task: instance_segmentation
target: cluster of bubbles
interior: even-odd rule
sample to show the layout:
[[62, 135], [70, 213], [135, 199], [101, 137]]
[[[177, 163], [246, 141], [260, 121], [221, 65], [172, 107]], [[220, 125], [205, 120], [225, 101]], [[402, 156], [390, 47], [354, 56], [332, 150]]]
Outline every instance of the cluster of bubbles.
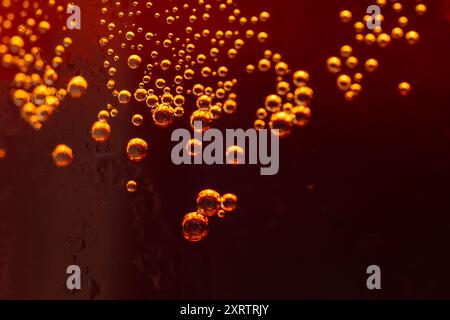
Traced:
[[[131, 118], [132, 126], [140, 127], [148, 116], [158, 128], [166, 128], [174, 124], [176, 119], [188, 115], [192, 130], [198, 130], [194, 123], [201, 123], [202, 131], [207, 131], [221, 116], [235, 114], [238, 108], [238, 98], [236, 90], [238, 80], [232, 73], [244, 71], [250, 74], [275, 72], [275, 93], [266, 97], [263, 108], [259, 108], [253, 125], [255, 129], [269, 128], [278, 130], [280, 137], [287, 137], [294, 126], [305, 126], [311, 117], [310, 105], [314, 91], [308, 86], [309, 76], [308, 72], [301, 70], [293, 72], [279, 54], [267, 48], [269, 34], [263, 29], [270, 16], [266, 10], [252, 16], [244, 16], [235, 0], [219, 0], [211, 2], [199, 0], [193, 2], [179, 1], [116, 1], [102, 0], [100, 24], [105, 32], [99, 42], [105, 53], [104, 68], [108, 78], [105, 84], [112, 94], [113, 99], [100, 111], [91, 131], [93, 139], [98, 142], [105, 142], [110, 136], [111, 128], [108, 122], [110, 117], [116, 117], [119, 111], [114, 105], [142, 105], [141, 109], [136, 109]], [[129, 140], [126, 150], [128, 158], [134, 162], [140, 162], [147, 156], [148, 148], [147, 143], [142, 137]], [[263, 57], [251, 63], [243, 63], [239, 57], [243, 49], [249, 47], [253, 50], [255, 45], [262, 46]], [[121, 76], [131, 71], [139, 76], [139, 83], [130, 88], [128, 83], [121, 83]], [[140, 22], [142, 17], [155, 28], [146, 30]], [[130, 181], [126, 189], [133, 193], [136, 189], [136, 182]], [[185, 148], [189, 150], [198, 142], [193, 138]], [[227, 150], [232, 156], [240, 150]]]
[[197, 242], [203, 240], [208, 235], [209, 225], [209, 218], [217, 216], [217, 217], [222, 218], [236, 209], [238, 199], [236, 195], [228, 193], [221, 196], [217, 191], [211, 189], [207, 189], [202, 191], [198, 194], [196, 199], [197, 207], [197, 211], [186, 214], [182, 221], [182, 234], [185, 239], [192, 242]]
[[[266, 96], [257, 111], [253, 125], [255, 129], [276, 129], [281, 138], [289, 136], [295, 127], [303, 127], [310, 121], [314, 90], [309, 86], [310, 76], [307, 71], [292, 69], [280, 54], [268, 48], [269, 34], [263, 29], [270, 16], [266, 10], [252, 16], [245, 16], [234, 0], [207, 0], [138, 1], [101, 0], [101, 18], [99, 22], [104, 31], [98, 42], [105, 52], [103, 67], [108, 77], [105, 84], [113, 98], [99, 113], [91, 128], [91, 138], [98, 143], [105, 143], [111, 136], [110, 118], [115, 118], [120, 111], [115, 105], [142, 105], [141, 112], [133, 112], [130, 123], [136, 127], [143, 125], [147, 116], [159, 128], [171, 127], [178, 118], [187, 116], [192, 129], [196, 130], [194, 123], [201, 123], [204, 132], [225, 115], [233, 115], [238, 111], [237, 77], [232, 75], [241, 67], [248, 74], [273, 74], [276, 80], [273, 93]], [[66, 35], [47, 58], [38, 43], [54, 28], [49, 21], [50, 15], [61, 16], [65, 8], [54, 0], [48, 0], [45, 7], [40, 4], [44, 1], [16, 0], [0, 0], [2, 11], [0, 17], [0, 62], [2, 67], [15, 70], [10, 97], [13, 104], [19, 108], [21, 117], [35, 129], [40, 130], [66, 97], [81, 98], [86, 91], [89, 83], [81, 76], [76, 76], [62, 86], [58, 71], [72, 42]], [[419, 33], [409, 27], [412, 17], [408, 17], [403, 4], [397, 0], [376, 0], [376, 4], [384, 10], [391, 7], [397, 22], [387, 31], [381, 26], [371, 30], [366, 27], [371, 16], [367, 15], [355, 23], [352, 11], [342, 10], [338, 16], [343, 24], [353, 23], [356, 43], [385, 48], [395, 41], [415, 45], [421, 40]], [[329, 57], [326, 62], [327, 70], [337, 76], [336, 85], [348, 101], [352, 101], [362, 92], [362, 82], [365, 74], [376, 72], [380, 62], [374, 57], [363, 59], [355, 53], [352, 43], [342, 46], [338, 55]], [[222, 195], [211, 189], [205, 189], [196, 196], [197, 210], [184, 216], [182, 223], [182, 235], [187, 241], [196, 242], [203, 240], [208, 235], [209, 219], [216, 216], [222, 218], [236, 209], [238, 197], [230, 193]], [[128, 141], [126, 153], [129, 160], [136, 163], [142, 162], [148, 155], [149, 145], [145, 138], [133, 138]], [[60, 168], [70, 166], [74, 158], [72, 148], [60, 143], [51, 153], [55, 165]], [[245, 47], [253, 47], [252, 43], [263, 47], [261, 58], [243, 64], [238, 58]], [[412, 3], [416, 16], [426, 14], [427, 6], [418, 0]], [[406, 96], [411, 92], [411, 84], [402, 81], [398, 86], [399, 95]], [[139, 82], [129, 87], [124, 75], [131, 72], [139, 75]], [[129, 180], [126, 184], [126, 190], [131, 193], [138, 191], [137, 181]], [[235, 157], [242, 151], [236, 145], [227, 150], [227, 158]], [[190, 152], [199, 141], [192, 139], [186, 147]], [[155, 28], [146, 31], [141, 23], [143, 19]], [[380, 14], [375, 19], [385, 26], [385, 16]], [[0, 149], [0, 160], [6, 156], [6, 149]], [[64, 22], [60, 31], [65, 32], [67, 28]]]
[[[388, 24], [385, 20], [385, 15], [381, 14], [375, 16], [375, 20], [369, 15], [365, 15], [361, 20], [353, 23], [353, 27], [355, 32], [354, 42], [371, 47], [376, 46], [380, 48], [385, 48], [389, 46], [394, 42], [404, 42], [410, 45], [415, 45], [420, 41], [420, 36], [418, 32], [410, 27], [412, 17], [407, 14], [412, 10], [407, 10], [406, 6], [415, 6], [413, 11], [416, 16], [421, 16], [425, 14], [427, 10], [426, 5], [420, 1], [405, 1], [405, 5], [401, 1], [385, 0], [377, 0], [376, 4], [383, 10], [391, 9], [393, 12], [392, 16], [397, 20], [392, 24]], [[362, 59], [356, 55], [354, 48], [351, 44], [346, 44], [341, 47], [338, 56], [329, 57], [325, 63], [329, 72], [337, 75], [336, 84], [338, 89], [343, 93], [346, 100], [350, 102], [360, 95], [362, 88], [362, 83], [365, 73], [374, 73], [379, 67], [379, 61], [375, 58]], [[353, 22], [353, 13], [348, 10], [342, 10], [339, 15], [341, 22], [345, 24], [349, 24]], [[400, 95], [405, 96], [409, 94], [411, 90], [411, 85], [407, 82], [403, 82], [398, 85], [398, 91]], [[377, 22], [381, 25], [370, 29], [368, 27], [373, 22]], [[383, 29], [383, 25], [391, 25], [390, 31]]]
[[[20, 109], [21, 117], [35, 129], [40, 130], [43, 125], [60, 106], [67, 94], [75, 98], [81, 97], [87, 88], [87, 81], [82, 77], [78, 76], [74, 77], [68, 82], [67, 87], [59, 85], [58, 68], [63, 64], [65, 53], [72, 43], [72, 39], [65, 36], [50, 54], [43, 52], [40, 43], [45, 41], [45, 37], [53, 27], [49, 21], [49, 17], [62, 16], [61, 12], [65, 14], [65, 8], [61, 5], [57, 5], [56, 0], [48, 0], [46, 7], [37, 1], [2, 0], [0, 5], [3, 11], [0, 17], [0, 34], [1, 38], [0, 49], [0, 59], [2, 68], [11, 68], [15, 73], [12, 82], [12, 89], [10, 95], [12, 103]], [[61, 32], [66, 31], [67, 27], [64, 22]]]
[[[196, 131], [200, 122], [202, 131], [206, 131], [225, 115], [234, 115], [238, 109], [237, 78], [233, 73], [240, 72], [256, 75], [274, 75], [275, 80], [274, 93], [269, 95], [263, 100], [264, 106], [258, 109], [253, 125], [255, 129], [276, 129], [280, 137], [287, 137], [294, 127], [303, 127], [309, 122], [311, 115], [310, 107], [313, 97], [313, 91], [308, 85], [310, 79], [309, 72], [302, 70], [292, 71], [280, 54], [271, 50], [267, 46], [269, 35], [264, 29], [264, 25], [271, 17], [265, 10], [253, 16], [244, 16], [234, 0], [198, 1], [114, 1], [102, 0], [100, 25], [105, 29], [99, 42], [105, 53], [104, 68], [107, 75], [106, 88], [111, 91], [112, 99], [98, 114], [98, 119], [92, 124], [91, 135], [95, 141], [101, 143], [107, 141], [111, 134], [110, 118], [115, 118], [119, 112], [118, 106], [133, 105], [135, 111], [131, 117], [131, 124], [136, 127], [141, 126], [148, 116], [156, 127], [165, 128], [172, 126], [178, 118], [188, 117], [191, 128]], [[183, 237], [194, 242], [204, 239], [208, 232], [208, 219], [213, 216], [224, 217], [226, 213], [234, 210], [238, 199], [234, 194], [221, 195], [210, 189], [200, 192], [197, 198], [197, 211], [187, 214], [182, 221]], [[138, 164], [147, 157], [149, 148], [147, 139], [133, 138], [128, 141], [126, 153], [129, 160]], [[238, 58], [244, 48], [254, 48], [262, 45], [262, 58], [244, 62]], [[138, 83], [133, 87], [121, 76], [131, 72], [139, 77]], [[239, 158], [240, 147], [232, 146], [227, 151], [227, 158]], [[129, 180], [126, 184], [126, 190], [131, 193], [137, 192], [137, 181]], [[193, 138], [186, 146], [189, 154], [194, 155], [195, 145], [201, 143]], [[139, 17], [145, 17], [145, 22], [155, 27], [146, 31]], [[259, 57], [256, 53], [250, 57]]]
[[[267, 42], [267, 33], [254, 31], [258, 24], [268, 21], [270, 14], [262, 11], [259, 16], [247, 17], [243, 16], [233, 0], [216, 1], [210, 4], [202, 0], [195, 3], [185, 3], [181, 1], [161, 2], [143, 2], [133, 1], [127, 10], [123, 10], [121, 2], [102, 0], [104, 6], [101, 10], [105, 17], [109, 14], [111, 19], [101, 18], [100, 24], [105, 27], [106, 35], [100, 39], [100, 45], [104, 47], [107, 55], [104, 65], [109, 77], [106, 85], [120, 104], [128, 104], [133, 100], [148, 107], [151, 118], [155, 125], [162, 128], [171, 126], [176, 118], [184, 116], [186, 104], [196, 105], [195, 110], [189, 110], [191, 123], [202, 121], [204, 130], [211, 126], [211, 122], [218, 119], [224, 114], [234, 114], [237, 108], [236, 96], [234, 90], [238, 80], [230, 75], [230, 66], [234, 63], [241, 50], [254, 38], [261, 43]], [[121, 88], [115, 76], [130, 70], [136, 70], [142, 78], [135, 88]], [[162, 31], [147, 31], [132, 20], [143, 15]], [[205, 25], [214, 20], [214, 25], [224, 22], [230, 26], [222, 29], [212, 30]], [[145, 118], [140, 113], [132, 116], [132, 125], [141, 126]], [[118, 19], [120, 27], [112, 20]], [[109, 104], [111, 111], [116, 109]]]
[[[294, 126], [303, 127], [308, 123], [311, 117], [311, 112], [310, 105], [312, 101], [314, 92], [308, 85], [310, 78], [309, 73], [303, 70], [299, 70], [292, 73], [287, 63], [281, 60], [281, 56], [278, 54], [272, 55], [272, 51], [268, 50], [264, 53], [264, 58], [258, 63], [258, 69], [264, 72], [270, 71], [272, 63], [277, 76], [276, 93], [268, 95], [265, 99], [263, 108], [259, 108], [256, 112], [256, 119], [254, 123], [254, 128], [258, 130], [263, 129], [267, 127], [267, 120], [269, 129], [276, 129], [280, 137], [284, 138], [290, 135]], [[247, 68], [248, 72], [254, 69], [250, 64]]]

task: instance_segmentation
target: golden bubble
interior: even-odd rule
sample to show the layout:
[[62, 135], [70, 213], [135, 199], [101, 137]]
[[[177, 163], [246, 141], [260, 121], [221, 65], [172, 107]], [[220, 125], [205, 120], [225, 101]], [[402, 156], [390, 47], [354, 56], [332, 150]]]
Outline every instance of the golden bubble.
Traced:
[[109, 112], [105, 110], [101, 110], [98, 114], [98, 120], [101, 121], [107, 121], [109, 118]]
[[138, 55], [134, 54], [129, 56], [127, 61], [128, 65], [129, 68], [133, 69], [137, 69], [140, 65], [142, 61], [141, 57]]
[[275, 66], [275, 70], [277, 74], [278, 75], [283, 76], [287, 74], [289, 70], [289, 69], [288, 65], [284, 62], [278, 62]]
[[14, 91], [12, 98], [13, 103], [18, 107], [21, 107], [30, 101], [31, 97], [30, 97], [29, 93], [24, 90], [20, 89]]
[[133, 193], [137, 191], [137, 185], [136, 181], [132, 180], [131, 180], [127, 182], [126, 187], [127, 191], [131, 193]]
[[380, 47], [383, 48], [387, 47], [391, 42], [391, 38], [388, 34], [384, 33], [381, 33], [377, 38], [377, 42]]
[[266, 22], [268, 21], [270, 17], [270, 13], [269, 13], [265, 11], [263, 12], [261, 12], [259, 16], [259, 18], [261, 21], [262, 22]]
[[295, 90], [294, 94], [296, 103], [300, 105], [310, 104], [313, 98], [314, 94], [313, 90], [309, 87], [305, 86], [304, 87], [300, 87]]
[[345, 23], [349, 23], [352, 19], [352, 12], [348, 10], [342, 10], [339, 14], [339, 15], [341, 22]]
[[266, 125], [265, 121], [260, 119], [258, 119], [254, 121], [254, 129], [258, 130], [265, 129]]
[[64, 46], [60, 45], [57, 45], [55, 48], [55, 55], [57, 56], [61, 56], [65, 51], [65, 50]]
[[417, 44], [419, 42], [420, 38], [419, 33], [415, 31], [410, 31], [406, 33], [405, 38], [408, 44], [413, 45]]
[[211, 119], [216, 120], [220, 118], [222, 114], [222, 107], [219, 105], [212, 105], [209, 111], [211, 118]]
[[422, 4], [417, 4], [415, 8], [416, 14], [420, 16], [424, 15], [427, 11], [427, 9], [426, 5]]
[[209, 96], [205, 95], [201, 95], [203, 96], [198, 97], [197, 102], [196, 104], [198, 109], [206, 111], [209, 110], [212, 102], [212, 100]]
[[270, 60], [266, 59], [261, 59], [258, 63], [258, 68], [261, 72], [265, 72], [269, 71], [271, 67], [271, 63]]
[[72, 39], [69, 37], [65, 37], [63, 40], [63, 46], [67, 48], [72, 44]]
[[151, 108], [154, 108], [158, 105], [159, 101], [159, 97], [153, 94], [149, 94], [151, 95], [148, 95], [146, 101], [146, 105]]
[[355, 96], [354, 92], [349, 90], [350, 91], [345, 92], [344, 97], [347, 102], [352, 102], [354, 100]]
[[374, 34], [370, 33], [369, 33], [364, 36], [364, 40], [367, 45], [371, 45], [375, 43], [377, 40], [377, 38]]
[[36, 113], [36, 107], [33, 103], [29, 102], [22, 107], [21, 112], [21, 116], [24, 120], [29, 121], [30, 117]]
[[359, 84], [357, 83], [355, 83], [351, 85], [350, 89], [353, 94], [355, 97], [360, 95], [360, 94], [362, 90], [362, 86]]
[[118, 114], [118, 110], [116, 108], [112, 108], [110, 112], [110, 116], [114, 118], [115, 116], [116, 118]]
[[365, 63], [365, 69], [369, 72], [373, 72], [377, 70], [379, 65], [378, 61], [377, 60], [372, 58], [373, 59], [368, 59]]
[[130, 31], [128, 31], [125, 36], [128, 41], [131, 41], [135, 36], [134, 32]]
[[394, 39], [398, 40], [402, 38], [403, 38], [404, 34], [403, 30], [399, 27], [396, 27], [392, 29], [391, 33], [391, 37]]
[[10, 45], [10, 50], [12, 53], [16, 53], [21, 49], [24, 47], [25, 43], [22, 37], [16, 35], [12, 37], [11, 36], [9, 47]]
[[219, 210], [220, 208], [220, 195], [218, 192], [211, 189], [207, 189], [202, 191], [198, 194], [196, 201], [198, 210], [208, 216], [215, 216]]
[[359, 21], [354, 24], [354, 28], [356, 33], [361, 33], [363, 32], [365, 28], [365, 24]]
[[53, 85], [56, 80], [58, 79], [58, 75], [54, 69], [49, 68], [44, 72], [43, 79], [45, 84], [51, 86], [49, 85]]
[[153, 119], [155, 124], [159, 127], [163, 128], [167, 127], [171, 125], [173, 121], [174, 111], [172, 107], [170, 105], [166, 104], [162, 104], [158, 105], [153, 113]]
[[353, 81], [357, 83], [363, 82], [362, 81], [364, 77], [363, 74], [358, 72], [358, 73], [355, 74], [353, 78]]
[[409, 19], [407, 17], [403, 16], [401, 17], [399, 17], [398, 22], [399, 26], [403, 28], [407, 26], [409, 22]]
[[309, 83], [310, 78], [309, 73], [303, 70], [299, 70], [295, 72], [293, 76], [293, 82], [296, 87], [305, 86], [308, 81]]
[[265, 108], [270, 112], [277, 112], [281, 109], [282, 103], [282, 99], [280, 96], [273, 94], [268, 96], [267, 95], [265, 102]]
[[146, 90], [142, 88], [137, 88], [134, 94], [135, 100], [141, 102], [145, 100], [147, 96], [147, 90]]
[[118, 94], [118, 99], [119, 103], [124, 104], [130, 103], [129, 102], [131, 98], [131, 93], [127, 90], [121, 90]]
[[[196, 131], [200, 131], [204, 132], [210, 128], [211, 120], [210, 114], [208, 112], [200, 110], [195, 110], [192, 114], [190, 118], [190, 123], [192, 128]], [[199, 130], [198, 124], [202, 125], [201, 126], [201, 130]]]
[[44, 103], [48, 106], [52, 107], [54, 109], [58, 108], [60, 104], [60, 100], [55, 96], [46, 96], [44, 100]]
[[95, 142], [104, 142], [108, 140], [110, 136], [111, 130], [110, 125], [105, 121], [101, 121], [99, 120], [94, 123], [91, 129], [91, 135]]
[[401, 96], [408, 96], [411, 91], [411, 85], [407, 82], [403, 82], [398, 85], [398, 91]]
[[345, 91], [349, 90], [352, 82], [351, 78], [347, 75], [343, 74], [338, 77], [336, 83], [337, 83], [337, 87], [342, 91]]
[[54, 162], [57, 167], [66, 167], [70, 165], [72, 163], [73, 159], [73, 152], [71, 148], [66, 145], [61, 144], [56, 146], [52, 153], [52, 157]]
[[171, 64], [171, 61], [166, 59], [162, 61], [160, 65], [161, 69], [165, 71], [166, 71], [170, 68]]
[[155, 84], [158, 89], [163, 89], [166, 85], [166, 81], [162, 78], [160, 78], [156, 80], [155, 83]]
[[392, 7], [394, 11], [394, 12], [398, 13], [398, 12], [402, 11], [403, 7], [401, 3], [397, 2], [393, 4]]
[[74, 76], [69, 82], [67, 87], [67, 91], [71, 97], [76, 98], [78, 98], [84, 95], [87, 89], [88, 85], [88, 84], [84, 77], [80, 76]]
[[293, 123], [294, 125], [302, 127], [306, 125], [309, 121], [311, 117], [311, 111], [309, 107], [305, 106], [297, 106], [293, 108], [292, 108], [291, 112], [293, 116]]
[[260, 119], [265, 119], [268, 115], [267, 110], [263, 108], [259, 108], [256, 113], [257, 118]]
[[173, 95], [168, 92], [167, 87], [163, 90], [167, 93], [164, 93], [161, 97], [161, 103], [164, 104], [171, 105], [173, 102]]
[[356, 68], [359, 62], [357, 58], [353, 56], [349, 57], [346, 61], [346, 65], [349, 69], [353, 69]]
[[197, 212], [193, 212], [188, 214], [183, 218], [182, 223], [182, 234], [185, 239], [191, 242], [197, 242], [203, 240], [207, 236], [208, 232], [208, 220], [207, 216]]
[[229, 193], [227, 193], [221, 197], [220, 202], [221, 207], [225, 212], [229, 212], [234, 211], [237, 207], [237, 205], [238, 199], [236, 195]]
[[278, 135], [280, 138], [284, 138], [290, 135], [292, 128], [292, 116], [286, 112], [282, 111], [281, 111], [271, 115], [269, 123], [269, 127], [273, 130], [277, 130], [278, 131], [273, 131], [273, 133]]
[[337, 73], [341, 71], [341, 67], [342, 65], [341, 60], [337, 57], [331, 57], [327, 59], [327, 68], [330, 73]]
[[232, 114], [236, 112], [237, 108], [237, 102], [231, 99], [227, 99], [229, 100], [226, 100], [223, 106], [223, 111], [228, 114]]
[[290, 91], [290, 85], [289, 83], [284, 81], [281, 81], [277, 83], [277, 89], [276, 87], [277, 93], [278, 95], [282, 96], [286, 96]]
[[41, 21], [38, 25], [37, 29], [40, 34], [44, 34], [48, 32], [51, 28], [51, 26], [49, 22], [47, 21]]
[[180, 107], [182, 107], [185, 103], [185, 97], [182, 95], [176, 95], [173, 100], [175, 106]]
[[132, 120], [132, 124], [137, 127], [142, 125], [144, 121], [144, 120], [143, 116], [139, 114], [135, 114], [134, 116], [133, 114]]
[[132, 161], [135, 162], [140, 162], [145, 159], [148, 153], [148, 146], [147, 142], [142, 139], [138, 138], [134, 138], [130, 140], [129, 139], [126, 150], [128, 158]]
[[352, 47], [348, 45], [345, 45], [341, 47], [340, 51], [341, 55], [343, 58], [347, 58], [351, 56], [353, 52], [353, 48]]
[[35, 115], [39, 122], [44, 122], [48, 120], [49, 118], [53, 113], [54, 108], [47, 105], [41, 105], [35, 109]]

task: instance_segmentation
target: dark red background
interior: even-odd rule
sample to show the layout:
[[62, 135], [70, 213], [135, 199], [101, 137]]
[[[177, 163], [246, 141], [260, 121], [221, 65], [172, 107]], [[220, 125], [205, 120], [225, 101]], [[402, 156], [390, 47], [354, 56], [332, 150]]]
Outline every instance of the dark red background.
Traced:
[[[170, 161], [170, 130], [155, 129], [149, 119], [143, 128], [132, 128], [129, 120], [134, 111], [147, 112], [144, 107], [133, 105], [121, 107], [119, 118], [112, 120], [113, 136], [106, 145], [98, 146], [90, 140], [89, 129], [97, 114], [109, 99], [102, 66], [105, 53], [98, 47], [100, 1], [77, 1], [82, 9], [82, 30], [71, 33], [74, 40], [62, 78], [79, 73], [88, 79], [90, 89], [83, 99], [65, 101], [61, 112], [54, 115], [41, 132], [36, 133], [19, 119], [18, 110], [7, 102], [10, 78], [5, 74], [1, 77], [0, 146], [7, 149], [7, 157], [0, 161], [0, 298], [179, 299], [183, 298], [226, 299], [395, 298], [450, 298], [450, 242], [449, 194], [450, 92], [449, 88], [450, 26], [445, 14], [443, 1], [427, 1], [429, 12], [415, 24], [422, 37], [419, 46], [394, 45], [384, 51], [355, 46], [364, 56], [374, 56], [380, 59], [380, 70], [365, 79], [362, 97], [353, 104], [346, 103], [335, 87], [335, 78], [326, 72], [324, 61], [352, 39], [351, 27], [341, 25], [337, 14], [343, 8], [352, 8], [358, 17], [369, 2], [353, 1], [245, 0], [240, 2], [243, 13], [253, 15], [266, 8], [273, 15], [268, 28], [271, 35], [270, 46], [283, 55], [293, 68], [304, 68], [310, 72], [315, 93], [312, 121], [308, 127], [297, 131], [282, 144], [280, 173], [273, 177], [260, 177], [257, 168], [203, 167], [194, 166], [176, 167]], [[228, 219], [212, 221], [209, 237], [200, 244], [187, 243], [180, 235], [180, 222], [184, 214], [194, 209], [195, 195], [204, 188], [214, 188], [223, 193], [234, 192], [240, 197], [239, 209]], [[240, 108], [236, 116], [223, 120], [221, 126], [250, 127], [256, 109], [273, 85], [262, 79], [240, 75]], [[125, 142], [138, 135], [149, 139], [151, 149], [149, 158], [139, 166], [129, 164], [124, 153]], [[69, 169], [59, 170], [53, 165], [50, 154], [55, 144], [66, 143], [74, 149], [75, 161]], [[65, 289], [65, 268], [74, 262], [83, 269], [83, 291], [72, 294]], [[367, 291], [365, 269], [373, 263], [382, 268], [382, 291]], [[410, 96], [402, 99], [395, 90], [400, 81], [410, 81], [414, 89]], [[128, 194], [123, 187], [129, 178], [135, 178], [140, 186], [138, 194]], [[138, 82], [140, 77], [123, 73], [122, 81]], [[56, 40], [48, 38], [49, 49], [55, 46]]]

